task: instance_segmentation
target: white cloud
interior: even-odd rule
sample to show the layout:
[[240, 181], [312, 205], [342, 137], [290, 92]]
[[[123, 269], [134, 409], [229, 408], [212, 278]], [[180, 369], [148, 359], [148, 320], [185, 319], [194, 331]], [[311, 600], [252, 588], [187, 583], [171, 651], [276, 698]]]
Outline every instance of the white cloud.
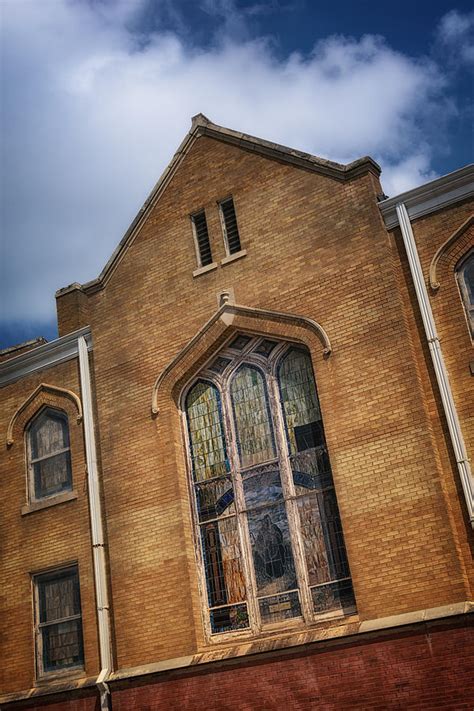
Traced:
[[456, 10], [450, 10], [441, 20], [438, 29], [438, 37], [443, 46], [450, 51], [450, 61], [460, 62], [469, 65], [474, 63], [474, 12], [468, 13], [461, 13]]
[[[188, 129], [191, 116], [202, 111], [215, 122], [343, 162], [369, 153], [383, 164], [385, 192], [402, 191], [433, 176], [430, 166], [430, 149], [423, 137], [423, 127], [429, 114], [436, 110], [439, 123], [451, 110], [441, 97], [445, 82], [438, 66], [428, 61], [416, 61], [390, 48], [381, 37], [331, 37], [318, 43], [309, 57], [295, 54], [284, 60], [276, 58], [269, 40], [237, 37], [222, 29], [218, 40], [205, 49], [188, 46], [176, 32], [156, 30], [148, 36], [131, 29], [146, 1], [68, 0], [4, 0], [4, 68], [5, 127], [9, 143], [4, 164], [6, 229], [4, 263], [9, 267], [4, 278], [3, 319], [47, 319], [54, 313], [54, 290], [73, 281], [87, 281], [99, 272]], [[207, 2], [208, 10], [218, 14], [229, 1]], [[169, 1], [154, 6], [169, 11]]]

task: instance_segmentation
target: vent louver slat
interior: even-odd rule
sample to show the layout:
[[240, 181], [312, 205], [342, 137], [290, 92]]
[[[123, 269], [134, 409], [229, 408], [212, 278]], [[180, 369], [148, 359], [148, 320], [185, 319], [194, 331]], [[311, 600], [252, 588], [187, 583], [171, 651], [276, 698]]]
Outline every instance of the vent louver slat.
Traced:
[[209, 238], [205, 213], [203, 210], [202, 212], [195, 215], [192, 218], [194, 225], [197, 244], [199, 253], [200, 263], [201, 266], [206, 266], [212, 263], [212, 255]]
[[240, 239], [234, 205], [232, 197], [221, 204], [221, 208], [224, 221], [228, 247], [230, 255], [231, 254], [241, 251], [241, 246]]

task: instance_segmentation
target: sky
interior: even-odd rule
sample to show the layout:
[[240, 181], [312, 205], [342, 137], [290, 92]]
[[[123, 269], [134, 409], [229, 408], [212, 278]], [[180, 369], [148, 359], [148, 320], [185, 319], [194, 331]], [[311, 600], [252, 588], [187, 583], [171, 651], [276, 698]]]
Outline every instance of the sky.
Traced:
[[471, 3], [463, 0], [400, 0], [396, 3], [367, 0], [266, 0], [249, 2], [241, 0], [0, 0], [1, 120], [0, 348], [40, 336], [57, 338], [54, 292], [73, 282], [84, 282], [97, 277], [189, 128], [192, 116], [202, 111], [213, 122], [344, 163], [368, 154], [381, 164], [384, 193], [394, 195], [459, 168], [473, 160], [473, 122], [474, 14]]

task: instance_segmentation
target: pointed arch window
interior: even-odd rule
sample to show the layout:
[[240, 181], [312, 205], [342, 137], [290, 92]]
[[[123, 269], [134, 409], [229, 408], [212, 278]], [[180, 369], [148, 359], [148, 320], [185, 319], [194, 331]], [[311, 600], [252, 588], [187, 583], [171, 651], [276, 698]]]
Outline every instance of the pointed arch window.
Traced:
[[458, 281], [464, 306], [471, 335], [474, 339], [474, 248], [468, 254], [462, 261], [456, 271]]
[[208, 605], [207, 628], [210, 635], [249, 630], [255, 632], [283, 624], [311, 623], [321, 618], [352, 613], [356, 608], [316, 386], [309, 352], [291, 344], [240, 334], [207, 366], [189, 390], [184, 402], [203, 582]]
[[72, 478], [70, 445], [68, 419], [65, 412], [51, 408], [44, 408], [31, 421], [26, 432], [27, 444], [29, 492], [30, 500], [35, 501], [66, 491], [72, 490]]

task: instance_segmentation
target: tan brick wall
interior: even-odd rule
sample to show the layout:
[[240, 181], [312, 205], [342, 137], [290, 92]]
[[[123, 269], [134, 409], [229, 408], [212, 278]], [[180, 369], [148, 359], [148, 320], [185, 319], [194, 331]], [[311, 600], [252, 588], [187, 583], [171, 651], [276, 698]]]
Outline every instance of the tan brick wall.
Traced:
[[[77, 422], [77, 409], [71, 399], [46, 392], [41, 393], [19, 417], [14, 428], [14, 444], [6, 448], [7, 425], [16, 411], [42, 382], [71, 390], [80, 396], [77, 364], [73, 361], [33, 374], [0, 390], [1, 401], [0, 418], [0, 443], [2, 454], [0, 461], [0, 477], [2, 492], [0, 499], [0, 536], [2, 551], [0, 558], [1, 602], [0, 627], [1, 652], [0, 689], [5, 692], [29, 688], [33, 685], [35, 676], [34, 663], [33, 614], [31, 574], [53, 567], [77, 561], [79, 567], [83, 621], [86, 674], [98, 673], [98, 659], [93, 574], [91, 553], [82, 424]], [[23, 515], [20, 511], [27, 501], [26, 459], [24, 429], [31, 417], [45, 404], [63, 409], [68, 415], [70, 434], [73, 487], [77, 494], [77, 499]]]
[[[201, 618], [180, 423], [175, 402], [170, 401], [154, 423], [150, 417], [151, 386], [159, 373], [216, 310], [216, 293], [231, 286], [237, 302], [245, 305], [302, 314], [320, 321], [329, 334], [335, 351], [327, 361], [312, 351], [360, 615], [363, 619], [445, 604], [466, 598], [466, 582], [452, 532], [420, 383], [416, 359], [406, 344], [409, 335], [393, 267], [391, 242], [383, 227], [375, 199], [379, 187], [370, 175], [346, 184], [256, 156], [203, 137], [192, 149], [104, 291], [91, 297], [91, 324], [94, 335], [98, 398], [111, 555], [113, 598], [117, 624], [117, 654], [120, 667], [191, 653], [202, 641]], [[195, 258], [189, 214], [205, 206], [214, 259], [220, 263], [224, 253], [216, 200], [232, 193], [246, 257], [194, 279]]]

